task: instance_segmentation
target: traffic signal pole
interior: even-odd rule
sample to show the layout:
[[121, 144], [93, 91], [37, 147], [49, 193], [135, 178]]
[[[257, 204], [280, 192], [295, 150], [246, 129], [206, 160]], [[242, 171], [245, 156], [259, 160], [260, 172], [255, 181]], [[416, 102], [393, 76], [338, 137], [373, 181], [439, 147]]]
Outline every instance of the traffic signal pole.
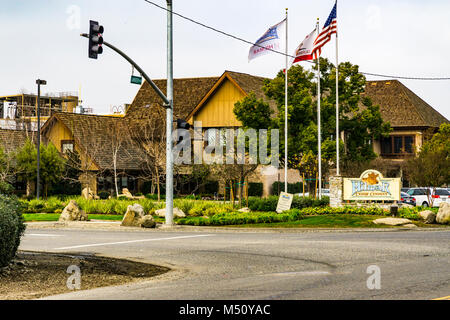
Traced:
[[[173, 141], [172, 135], [173, 125], [173, 27], [172, 0], [167, 0], [167, 86], [167, 98], [162, 92], [140, 67], [129, 57], [123, 52], [114, 46], [104, 41], [97, 38], [97, 46], [95, 50], [90, 47], [89, 52], [91, 55], [91, 51], [97, 51], [97, 55], [102, 53], [101, 45], [106, 46], [113, 50], [120, 55], [139, 71], [144, 78], [163, 101], [166, 109], [166, 183], [166, 206], [165, 223], [168, 227], [173, 225]], [[99, 26], [94, 26], [94, 31], [103, 32], [103, 27]], [[79, 36], [87, 38], [92, 42], [91, 35], [84, 33]], [[94, 54], [91, 58], [98, 58]], [[93, 28], [91, 23], [91, 28]]]
[[170, 226], [173, 225], [173, 151], [172, 153], [173, 145], [172, 133], [173, 127], [173, 23], [172, 4], [172, 0], [167, 0], [167, 98], [169, 101], [169, 106], [166, 110], [166, 206], [165, 223]]
[[[108, 47], [120, 55], [130, 63], [135, 69], [139, 71], [139, 72], [161, 98], [162, 99], [164, 103], [164, 107], [167, 108], [170, 106], [170, 102], [167, 98], [151, 79], [148, 76], [132, 59], [119, 49], [111, 44], [107, 42], [104, 41], [103, 44], [104, 46]], [[89, 38], [89, 35], [85, 33], [79, 35], [86, 38]]]

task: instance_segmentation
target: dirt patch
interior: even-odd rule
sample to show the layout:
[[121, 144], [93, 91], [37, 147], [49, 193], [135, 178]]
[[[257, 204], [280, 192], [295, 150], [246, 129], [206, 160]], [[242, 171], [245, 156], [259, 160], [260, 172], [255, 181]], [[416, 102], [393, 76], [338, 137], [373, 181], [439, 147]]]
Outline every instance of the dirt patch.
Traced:
[[[21, 300], [34, 299], [57, 294], [72, 292], [67, 285], [68, 279], [75, 273], [67, 273], [68, 266], [78, 266], [81, 274], [81, 290], [91, 289], [101, 287], [122, 284], [150, 278], [168, 272], [170, 268], [126, 260], [77, 254], [57, 254], [20, 251], [15, 260], [7, 267], [0, 270], [0, 300]], [[71, 285], [77, 282], [70, 281]]]

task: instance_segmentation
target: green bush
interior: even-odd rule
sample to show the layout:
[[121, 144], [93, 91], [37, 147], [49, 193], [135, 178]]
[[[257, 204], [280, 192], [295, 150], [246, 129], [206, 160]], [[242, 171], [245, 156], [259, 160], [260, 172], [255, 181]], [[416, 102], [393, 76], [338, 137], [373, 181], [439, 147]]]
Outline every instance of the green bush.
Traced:
[[254, 196], [261, 197], [263, 194], [263, 183], [256, 183], [250, 182], [248, 186], [248, 195], [250, 196]]
[[25, 230], [24, 220], [22, 214], [22, 205], [15, 199], [2, 195], [0, 195], [0, 267], [6, 267], [15, 256], [20, 243], [20, 239]]
[[[262, 198], [250, 197], [249, 200], [249, 208], [253, 211], [266, 211], [264, 212], [276, 211], [277, 206], [279, 197], [277, 196], [271, 196], [266, 198]], [[329, 198], [327, 197], [322, 198], [321, 200], [308, 197], [303, 198], [303, 197], [294, 196], [292, 203], [291, 208], [301, 209], [309, 207], [321, 207], [329, 205]]]
[[101, 191], [97, 193], [99, 194], [98, 195], [100, 199], [104, 200], [109, 198], [110, 194], [109, 192], [105, 191]]
[[[288, 193], [295, 194], [302, 193], [303, 191], [303, 184], [300, 182], [296, 182], [298, 183], [288, 183]], [[279, 189], [281, 193], [282, 191], [283, 193], [285, 186], [284, 182], [279, 182], [277, 181], [272, 184], [272, 195], [278, 195], [278, 191]]]
[[10, 184], [6, 182], [2, 181], [0, 181], [0, 194], [11, 194], [14, 190], [13, 186]]

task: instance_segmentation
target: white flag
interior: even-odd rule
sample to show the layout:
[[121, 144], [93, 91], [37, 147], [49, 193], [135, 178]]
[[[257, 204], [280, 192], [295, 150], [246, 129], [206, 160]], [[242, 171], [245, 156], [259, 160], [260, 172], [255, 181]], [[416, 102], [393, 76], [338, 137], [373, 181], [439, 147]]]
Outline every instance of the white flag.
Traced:
[[308, 35], [306, 37], [303, 41], [297, 48], [294, 55], [296, 57], [292, 60], [291, 65], [297, 62], [309, 60], [313, 60], [313, 58], [312, 51], [314, 46], [314, 42], [317, 36], [316, 33], [316, 29], [315, 29]]
[[272, 52], [271, 50], [279, 51], [281, 48], [281, 46], [284, 42], [285, 29], [286, 19], [277, 24], [271, 27], [265, 32], [263, 36], [258, 39], [255, 44], [250, 49], [249, 54], [249, 58], [248, 56], [249, 61], [253, 59], [266, 54]]

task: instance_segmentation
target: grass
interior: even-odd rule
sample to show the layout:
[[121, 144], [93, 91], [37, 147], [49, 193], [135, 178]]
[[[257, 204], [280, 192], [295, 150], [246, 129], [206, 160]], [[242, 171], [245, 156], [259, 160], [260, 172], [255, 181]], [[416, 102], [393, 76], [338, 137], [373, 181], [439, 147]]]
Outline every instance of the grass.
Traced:
[[[60, 214], [44, 214], [38, 213], [40, 214], [23, 214], [26, 223], [27, 222], [49, 222], [58, 221]], [[120, 221], [123, 219], [123, 215], [116, 215], [94, 214], [89, 214], [88, 217], [89, 220], [99, 220], [116, 221]]]
[[301, 220], [284, 222], [270, 223], [247, 224], [241, 225], [228, 225], [224, 227], [261, 228], [268, 228], [266, 227], [275, 228], [384, 228], [392, 226], [378, 225], [374, 224], [372, 221], [379, 218], [385, 218], [385, 216], [363, 215], [339, 214], [335, 215], [308, 216]]

